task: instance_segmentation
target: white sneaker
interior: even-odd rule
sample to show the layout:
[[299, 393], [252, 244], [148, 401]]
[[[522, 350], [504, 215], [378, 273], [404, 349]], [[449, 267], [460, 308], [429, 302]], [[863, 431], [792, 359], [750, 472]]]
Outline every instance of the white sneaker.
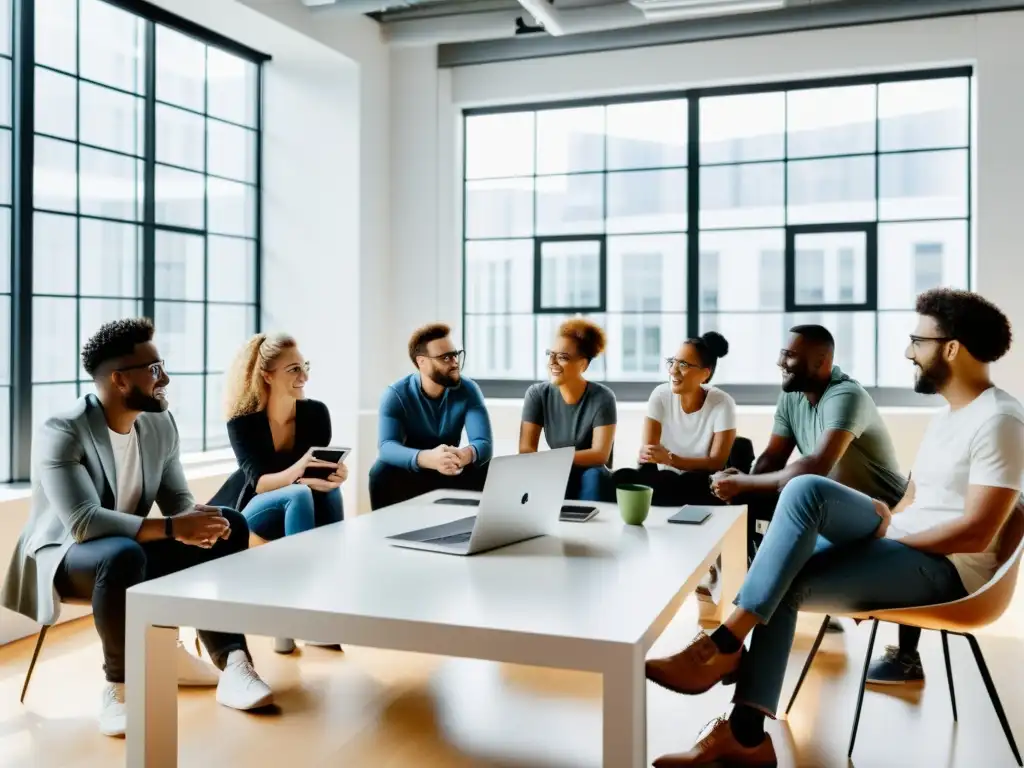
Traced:
[[257, 674], [244, 651], [237, 650], [228, 655], [227, 663], [221, 675], [217, 689], [216, 700], [223, 706], [245, 711], [270, 705], [273, 701], [273, 694], [271, 689]]
[[211, 663], [188, 652], [181, 641], [177, 642], [176, 660], [178, 685], [182, 687], [212, 687], [218, 684], [220, 677], [220, 671]]
[[99, 723], [99, 730], [103, 735], [115, 737], [125, 736], [126, 725], [125, 685], [121, 683], [107, 683], [103, 691]]

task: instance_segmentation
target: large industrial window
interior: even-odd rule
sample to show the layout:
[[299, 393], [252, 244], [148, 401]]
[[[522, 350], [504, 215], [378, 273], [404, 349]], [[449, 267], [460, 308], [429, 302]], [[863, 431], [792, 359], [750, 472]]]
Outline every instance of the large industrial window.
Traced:
[[260, 66], [266, 57], [151, 5], [133, 0], [15, 0], [0, 36], [0, 236], [0, 250], [9, 268], [0, 271], [0, 332], [12, 341], [0, 367], [0, 479], [27, 479], [32, 433], [44, 420], [93, 388], [80, 364], [81, 345], [104, 321], [143, 314], [155, 318], [160, 348], [172, 377], [170, 397], [186, 453], [226, 446], [221, 407], [221, 375], [237, 347], [257, 329], [259, 301]]
[[626, 397], [645, 397], [682, 340], [714, 328], [728, 338], [732, 351], [720, 364], [715, 380], [746, 402], [773, 402], [778, 390], [777, 355], [791, 325], [813, 322], [829, 326], [837, 340], [837, 363], [875, 393], [880, 402], [912, 402], [912, 369], [902, 360], [917, 292], [939, 285], [968, 287], [970, 271], [970, 69], [960, 69], [689, 92], [565, 104], [466, 111], [464, 118], [464, 329], [469, 372], [492, 394], [520, 394], [525, 382], [545, 377], [543, 353], [558, 322], [571, 315], [588, 315], [604, 326], [610, 339], [605, 357], [590, 372]]

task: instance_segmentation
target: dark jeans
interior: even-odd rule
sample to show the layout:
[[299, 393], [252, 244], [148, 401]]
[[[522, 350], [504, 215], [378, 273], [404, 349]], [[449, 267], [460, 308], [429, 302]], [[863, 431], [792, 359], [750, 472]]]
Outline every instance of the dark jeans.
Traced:
[[[243, 516], [232, 510], [222, 510], [230, 522], [231, 534], [227, 540], [221, 539], [209, 549], [187, 545], [177, 541], [164, 539], [141, 544], [133, 539], [117, 536], [106, 537], [71, 545], [54, 578], [58, 595], [86, 600], [91, 599], [95, 624], [100, 637], [104, 656], [104, 671], [108, 682], [124, 683], [126, 591], [136, 584], [176, 572], [244, 550], [248, 547], [249, 529]], [[197, 632], [216, 666], [223, 670], [229, 653], [236, 650], [248, 651], [244, 636], [239, 634], [201, 631]]]
[[710, 492], [710, 478], [712, 473], [699, 471], [679, 473], [660, 469], [657, 465], [644, 464], [635, 469], [630, 468], [618, 470], [614, 474], [614, 482], [616, 486], [626, 484], [639, 484], [653, 487], [652, 504], [656, 506], [711, 505], [719, 506], [723, 503]]
[[371, 509], [375, 510], [407, 501], [423, 494], [442, 489], [472, 491], [482, 491], [486, 479], [487, 465], [471, 465], [466, 467], [460, 475], [448, 476], [432, 470], [423, 470], [416, 472], [377, 461], [369, 472], [369, 490]]
[[605, 466], [578, 467], [574, 465], [571, 469], [564, 499], [597, 502], [614, 500], [614, 488], [612, 482], [612, 474]]

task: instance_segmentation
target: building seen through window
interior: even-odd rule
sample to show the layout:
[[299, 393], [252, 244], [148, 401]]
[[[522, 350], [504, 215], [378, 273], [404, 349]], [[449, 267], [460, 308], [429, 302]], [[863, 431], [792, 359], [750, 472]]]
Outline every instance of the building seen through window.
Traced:
[[[870, 388], [908, 387], [913, 373], [901, 363], [916, 294], [934, 285], [969, 286], [969, 228], [970, 74], [960, 71], [730, 91], [697, 91], [672, 97], [531, 110], [469, 111], [465, 118], [465, 337], [469, 350], [486, 347], [493, 332], [501, 354], [470, 356], [468, 372], [482, 380], [532, 380], [544, 375], [542, 355], [551, 329], [567, 315], [586, 314], [605, 326], [609, 339], [604, 364], [590, 374], [611, 382], [663, 379], [659, 359], [671, 355], [685, 336], [715, 328], [729, 339], [732, 348], [715, 378], [724, 385], [777, 385], [776, 356], [790, 325], [812, 319], [831, 328], [838, 341], [840, 364]], [[509, 264], [509, 271], [490, 272], [492, 263]]]

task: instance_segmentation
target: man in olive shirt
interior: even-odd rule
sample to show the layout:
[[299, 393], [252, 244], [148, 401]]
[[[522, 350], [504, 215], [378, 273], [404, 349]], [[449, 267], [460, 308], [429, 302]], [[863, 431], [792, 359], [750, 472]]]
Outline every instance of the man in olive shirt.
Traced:
[[[779, 492], [795, 477], [808, 474], [825, 476], [892, 506], [900, 503], [908, 483], [900, 471], [892, 440], [872, 399], [865, 389], [833, 364], [834, 340], [829, 330], [815, 324], [793, 327], [787, 345], [781, 350], [778, 364], [783, 373], [782, 392], [777, 405], [772, 435], [764, 453], [758, 458], [750, 476], [725, 471], [712, 477], [712, 490], [722, 501], [748, 504], [748, 554], [752, 559], [774, 512]], [[912, 682], [924, 678], [916, 648], [918, 633], [901, 627], [900, 650], [887, 653], [888, 665], [878, 661], [873, 667], [868, 681], [882, 683]], [[789, 462], [795, 448], [801, 454], [799, 459]]]

